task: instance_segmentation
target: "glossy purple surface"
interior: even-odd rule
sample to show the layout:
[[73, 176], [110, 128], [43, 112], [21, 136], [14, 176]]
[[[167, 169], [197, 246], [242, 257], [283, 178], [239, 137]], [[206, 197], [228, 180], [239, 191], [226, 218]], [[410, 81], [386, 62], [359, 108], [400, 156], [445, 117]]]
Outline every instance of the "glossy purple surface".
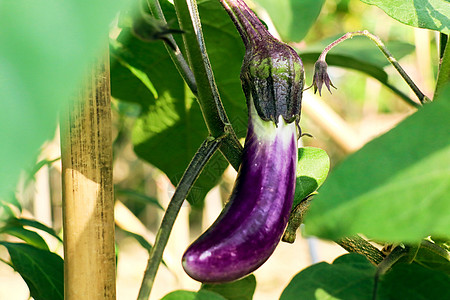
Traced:
[[297, 155], [297, 142], [294, 124], [267, 129], [277, 131], [273, 138], [267, 138], [261, 128], [254, 128], [260, 124], [249, 119], [250, 123], [244, 148], [243, 161], [231, 196], [229, 201], [215, 223], [188, 248], [183, 256], [183, 266], [186, 272], [193, 278], [202, 282], [224, 282], [236, 280], [252, 272], [265, 262], [273, 252], [279, 242], [287, 224], [294, 196]]

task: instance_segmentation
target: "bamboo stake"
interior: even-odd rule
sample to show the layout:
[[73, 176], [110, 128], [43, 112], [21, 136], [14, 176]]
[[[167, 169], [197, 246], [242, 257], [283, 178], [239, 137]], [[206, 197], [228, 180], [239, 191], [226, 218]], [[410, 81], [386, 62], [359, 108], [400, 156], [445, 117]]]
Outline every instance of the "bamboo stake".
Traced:
[[61, 140], [63, 195], [64, 255], [65, 295], [65, 300], [109, 300], [116, 299], [115, 276], [114, 215], [114, 204], [112, 174], [112, 145], [109, 70], [109, 58], [107, 54], [92, 65], [77, 98], [62, 115], [61, 128]]

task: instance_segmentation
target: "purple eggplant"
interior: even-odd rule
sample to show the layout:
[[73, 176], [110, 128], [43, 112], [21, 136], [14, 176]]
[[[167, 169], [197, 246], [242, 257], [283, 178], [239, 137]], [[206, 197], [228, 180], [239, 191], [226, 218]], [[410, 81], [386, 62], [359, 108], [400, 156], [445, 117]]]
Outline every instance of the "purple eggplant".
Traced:
[[288, 221], [294, 195], [296, 176], [298, 125], [303, 84], [303, 64], [293, 49], [272, 37], [258, 19], [241, 0], [223, 0], [222, 3], [234, 21], [246, 45], [246, 53], [241, 73], [241, 79], [248, 106], [249, 120], [242, 161], [232, 193], [228, 202], [218, 218], [211, 227], [189, 246], [183, 256], [182, 263], [187, 274], [198, 281], [216, 283], [236, 280], [254, 271], [270, 257], [280, 240]]

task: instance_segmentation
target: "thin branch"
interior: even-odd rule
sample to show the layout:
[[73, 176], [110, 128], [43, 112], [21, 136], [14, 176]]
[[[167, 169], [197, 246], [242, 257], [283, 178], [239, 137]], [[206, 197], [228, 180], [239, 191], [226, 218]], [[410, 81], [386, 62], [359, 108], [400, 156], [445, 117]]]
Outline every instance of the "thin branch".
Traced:
[[207, 138], [202, 144], [194, 156], [182, 177], [167, 208], [157, 234], [154, 246], [151, 251], [138, 296], [137, 300], [146, 300], [149, 298], [156, 274], [162, 259], [163, 253], [168, 241], [171, 231], [180, 209], [191, 188], [206, 164], [219, 147], [222, 141], [221, 138], [215, 139]]
[[[194, 75], [188, 64], [185, 59], [172, 34], [167, 34], [167, 38], [171, 44], [175, 46], [175, 51], [166, 44], [168, 43], [164, 43], [168, 53], [170, 56], [178, 71], [194, 95], [197, 96], [197, 86]], [[167, 23], [165, 16], [160, 5], [159, 0], [147, 0], [147, 4], [151, 12], [154, 17], [163, 21]]]
[[[440, 60], [438, 76], [437, 80], [434, 94], [433, 99], [435, 99], [439, 94], [442, 90], [444, 86], [448, 85], [450, 82], [450, 39], [447, 39], [446, 47], [445, 48], [442, 54], [442, 56]], [[445, 39], [441, 39], [441, 41], [443, 40]], [[443, 48], [441, 45], [441, 49]]]
[[450, 261], [450, 252], [444, 249], [432, 242], [428, 240], [423, 240], [420, 245], [422, 247], [440, 256], [449, 261]]
[[185, 31], [183, 38], [188, 58], [198, 86], [198, 98], [205, 122], [212, 137], [219, 137], [225, 135], [220, 150], [236, 170], [239, 168], [243, 148], [233, 130], [226, 114], [218, 92], [210, 62], [207, 54], [199, 17], [195, 0], [175, 0], [174, 3], [181, 29]]
[[378, 264], [377, 269], [375, 276], [374, 282], [373, 297], [372, 299], [375, 300], [377, 299], [377, 292], [378, 288], [379, 278], [383, 275], [389, 270], [390, 270], [393, 265], [403, 257], [407, 255], [410, 251], [411, 250], [409, 246], [404, 247], [400, 245], [393, 249], [393, 251], [387, 256]]
[[364, 255], [365, 257], [375, 265], [377, 265], [381, 263], [385, 257], [380, 250], [379, 250], [367, 241], [359, 236], [357, 235], [355, 236], [342, 238], [342, 239], [335, 241], [338, 244], [348, 252], [353, 252]]
[[[374, 42], [377, 46], [382, 52], [410, 87], [416, 95], [421, 103], [423, 104], [430, 101], [430, 99], [424, 95], [413, 81], [407, 74], [397, 61], [392, 55], [381, 40], [376, 36], [372, 34], [366, 30], [362, 31], [358, 31], [352, 32], [347, 33], [326, 47], [322, 53], [319, 57], [318, 61], [325, 61], [326, 56], [329, 51], [335, 46], [344, 41], [350, 38], [357, 36], [363, 36], [367, 37]], [[410, 104], [410, 101], [406, 101]]]

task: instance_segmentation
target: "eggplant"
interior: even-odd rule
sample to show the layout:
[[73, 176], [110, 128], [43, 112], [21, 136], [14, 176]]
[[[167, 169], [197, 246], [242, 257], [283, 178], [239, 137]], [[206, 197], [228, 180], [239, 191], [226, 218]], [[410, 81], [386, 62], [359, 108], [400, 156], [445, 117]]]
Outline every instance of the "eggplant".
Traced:
[[222, 3], [234, 21], [246, 46], [246, 52], [241, 73], [242, 86], [247, 100], [249, 119], [241, 166], [230, 198], [218, 218], [205, 233], [190, 245], [183, 255], [182, 262], [183, 268], [190, 277], [201, 282], [216, 283], [234, 281], [254, 271], [268, 259], [277, 246], [286, 227], [293, 202], [296, 178], [298, 128], [304, 74], [301, 60], [292, 48], [272, 37], [258, 19], [241, 0], [223, 0]]

